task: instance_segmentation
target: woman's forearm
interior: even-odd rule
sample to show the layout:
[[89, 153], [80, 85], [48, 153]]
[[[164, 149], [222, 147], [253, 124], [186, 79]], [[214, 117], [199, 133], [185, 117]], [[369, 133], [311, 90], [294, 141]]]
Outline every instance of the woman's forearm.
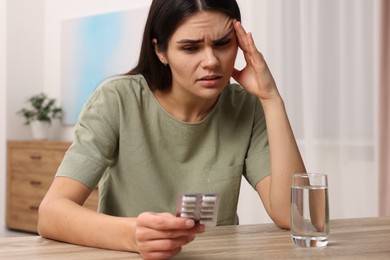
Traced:
[[278, 96], [271, 100], [262, 101], [263, 108], [265, 113], [269, 141], [271, 168], [271, 177], [269, 181], [269, 212], [276, 223], [280, 223], [280, 226], [288, 228], [289, 226], [290, 212], [290, 197], [291, 177], [293, 173], [301, 172], [305, 172], [306, 170], [297, 145], [285, 108], [284, 103], [281, 97]]
[[134, 218], [118, 217], [95, 212], [81, 206], [85, 201], [91, 192], [89, 188], [83, 184], [70, 178], [62, 177], [56, 177], [41, 204], [39, 210], [38, 230], [41, 236], [57, 240], [79, 245], [123, 251], [137, 252], [145, 258], [169, 258], [181, 251], [181, 247], [191, 242], [197, 234], [204, 232], [204, 225], [195, 225], [195, 221], [190, 219], [177, 217], [169, 213], [161, 213], [145, 212]]
[[47, 199], [42, 202], [39, 211], [38, 231], [41, 236], [52, 239], [85, 246], [125, 251], [136, 251], [133, 232], [135, 225], [135, 219], [129, 218], [124, 218], [111, 216], [95, 212], [80, 206], [76, 203], [66, 199]]

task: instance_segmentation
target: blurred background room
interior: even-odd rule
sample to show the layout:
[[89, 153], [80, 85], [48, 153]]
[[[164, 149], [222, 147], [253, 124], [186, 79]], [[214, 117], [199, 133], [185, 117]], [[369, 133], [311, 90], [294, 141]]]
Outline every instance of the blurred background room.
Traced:
[[[244, 25], [248, 31], [252, 31], [258, 48], [263, 54], [275, 78], [283, 98], [303, 157], [308, 171], [327, 173], [329, 181], [330, 219], [390, 215], [390, 168], [389, 161], [390, 137], [390, 88], [390, 5], [388, 0], [238, 0], [241, 9]], [[65, 47], [73, 44], [64, 34], [67, 24], [97, 16], [127, 12], [131, 14], [125, 19], [129, 24], [122, 25], [131, 36], [131, 47], [121, 56], [122, 60], [111, 74], [126, 72], [135, 64], [147, 10], [151, 0], [0, 0], [0, 183], [0, 230], [6, 230], [6, 212], [7, 140], [32, 140], [31, 131], [16, 114], [30, 96], [42, 92], [57, 99], [67, 113], [75, 104], [66, 99], [67, 91], [75, 86], [65, 85], [70, 71], [63, 69], [70, 64], [78, 64], [79, 57], [71, 57]], [[270, 222], [256, 194], [243, 179], [238, 211], [241, 224]], [[50, 132], [49, 140], [72, 142], [72, 118], [65, 123], [58, 122]], [[98, 83], [98, 79], [88, 86], [84, 94], [88, 95]], [[241, 54], [237, 61], [237, 68], [243, 67], [244, 62]], [[100, 31], [98, 23], [92, 30]]]

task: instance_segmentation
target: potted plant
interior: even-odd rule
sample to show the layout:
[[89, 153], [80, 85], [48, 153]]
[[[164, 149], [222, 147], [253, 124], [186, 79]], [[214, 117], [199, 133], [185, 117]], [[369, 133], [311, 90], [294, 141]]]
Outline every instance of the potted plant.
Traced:
[[23, 108], [16, 113], [20, 115], [25, 119], [24, 125], [31, 125], [32, 132], [34, 139], [47, 139], [52, 120], [62, 118], [62, 108], [56, 106], [56, 100], [48, 97], [45, 93], [41, 93], [28, 98], [27, 103], [29, 104], [28, 108]]

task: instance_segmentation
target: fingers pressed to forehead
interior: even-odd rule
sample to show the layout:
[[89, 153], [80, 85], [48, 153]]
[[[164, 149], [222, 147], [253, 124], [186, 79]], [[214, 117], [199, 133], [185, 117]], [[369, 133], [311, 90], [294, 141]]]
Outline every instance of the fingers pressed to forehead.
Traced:
[[239, 46], [244, 52], [257, 53], [257, 49], [255, 45], [255, 43], [253, 39], [252, 33], [247, 33], [239, 21], [234, 21], [234, 28], [235, 28], [238, 40]]
[[252, 33], [248, 33], [248, 46], [250, 51], [254, 53], [258, 51], [255, 44]]
[[245, 30], [242, 26], [240, 22], [236, 21], [234, 21], [234, 26], [236, 33], [238, 41], [240, 48], [244, 50], [245, 51], [248, 47], [249, 42], [248, 41], [248, 35]]
[[240, 22], [235, 20], [236, 21], [233, 21], [234, 28], [239, 39], [243, 39], [245, 38], [247, 33], [246, 32], [245, 30]]

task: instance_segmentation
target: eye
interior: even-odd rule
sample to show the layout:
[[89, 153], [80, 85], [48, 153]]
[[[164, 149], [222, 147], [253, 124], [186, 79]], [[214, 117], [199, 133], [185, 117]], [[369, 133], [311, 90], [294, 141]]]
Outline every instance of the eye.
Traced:
[[224, 47], [230, 44], [231, 40], [232, 39], [224, 39], [226, 40], [222, 40], [215, 43], [215, 46], [218, 47]]
[[189, 45], [187, 46], [183, 46], [182, 49], [183, 50], [188, 53], [192, 53], [197, 51], [199, 49], [198, 46], [193, 45]]

